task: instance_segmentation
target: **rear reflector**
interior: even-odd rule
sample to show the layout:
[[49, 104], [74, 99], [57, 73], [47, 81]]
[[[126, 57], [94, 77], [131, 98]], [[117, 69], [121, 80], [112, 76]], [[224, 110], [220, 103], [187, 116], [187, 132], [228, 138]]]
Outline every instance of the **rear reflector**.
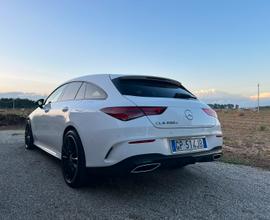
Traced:
[[168, 107], [138, 107], [132, 106], [130, 107], [110, 107], [101, 109], [101, 111], [113, 117], [123, 121], [126, 121], [134, 119], [145, 116], [154, 115], [159, 115], [163, 113], [166, 109]]
[[147, 140], [133, 141], [129, 142], [129, 144], [137, 144], [146, 143], [150, 143], [155, 141], [155, 139], [150, 139], [152, 140]]
[[209, 108], [204, 108], [202, 109], [207, 115], [217, 118], [217, 114], [213, 109]]

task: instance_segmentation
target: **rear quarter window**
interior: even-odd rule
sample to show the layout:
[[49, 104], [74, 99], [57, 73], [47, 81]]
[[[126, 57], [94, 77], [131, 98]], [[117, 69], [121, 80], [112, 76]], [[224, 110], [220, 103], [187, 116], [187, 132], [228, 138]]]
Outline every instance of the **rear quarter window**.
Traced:
[[91, 83], [85, 82], [84, 82], [77, 94], [76, 99], [77, 100], [87, 99], [92, 100], [106, 99], [107, 97], [107, 95], [105, 91], [99, 87]]
[[107, 97], [107, 95], [104, 90], [99, 87], [95, 85], [90, 83], [86, 83], [85, 98], [86, 99], [106, 99]]

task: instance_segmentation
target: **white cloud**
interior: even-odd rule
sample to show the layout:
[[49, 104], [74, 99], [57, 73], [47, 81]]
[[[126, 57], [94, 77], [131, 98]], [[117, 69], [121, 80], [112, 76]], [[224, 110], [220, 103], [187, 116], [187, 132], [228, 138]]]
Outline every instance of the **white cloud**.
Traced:
[[[214, 89], [202, 89], [194, 92], [200, 100], [201, 100], [209, 104], [215, 104], [213, 103], [222, 104], [237, 104], [241, 106], [242, 107], [255, 107], [257, 104], [256, 100], [258, 96], [250, 96], [250, 97], [237, 94], [233, 94], [221, 91]], [[266, 105], [270, 105], [270, 93], [262, 93], [261, 96], [261, 104], [262, 106]]]
[[[262, 92], [264, 93], [260, 93], [260, 99], [270, 99], [270, 92]], [[250, 96], [250, 99], [255, 100], [257, 99], [258, 95], [254, 95]]]

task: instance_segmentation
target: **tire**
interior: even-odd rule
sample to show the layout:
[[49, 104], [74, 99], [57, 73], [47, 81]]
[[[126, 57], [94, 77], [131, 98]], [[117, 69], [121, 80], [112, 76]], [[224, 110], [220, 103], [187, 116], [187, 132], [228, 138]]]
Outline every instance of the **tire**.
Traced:
[[25, 149], [30, 150], [34, 149], [35, 148], [34, 143], [33, 135], [31, 126], [30, 121], [29, 119], [26, 124], [25, 131]]
[[86, 183], [87, 171], [86, 173], [85, 156], [84, 151], [80, 138], [78, 134], [75, 130], [69, 130], [64, 136], [63, 140], [63, 144], [61, 157], [62, 167], [62, 171], [64, 179], [67, 185], [73, 188], [77, 188], [82, 186]]

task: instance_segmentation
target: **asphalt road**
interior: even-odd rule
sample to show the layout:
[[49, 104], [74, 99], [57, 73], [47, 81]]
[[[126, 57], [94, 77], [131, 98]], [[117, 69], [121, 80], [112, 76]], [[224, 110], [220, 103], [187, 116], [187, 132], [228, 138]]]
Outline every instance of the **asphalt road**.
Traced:
[[164, 170], [142, 175], [99, 179], [96, 184], [79, 189], [72, 189], [66, 186], [62, 178], [59, 161], [39, 150], [25, 151], [23, 143], [23, 136], [21, 131], [0, 131], [0, 219], [270, 219], [270, 172], [245, 166], [238, 166], [217, 162], [191, 165], [183, 169], [171, 171]]

